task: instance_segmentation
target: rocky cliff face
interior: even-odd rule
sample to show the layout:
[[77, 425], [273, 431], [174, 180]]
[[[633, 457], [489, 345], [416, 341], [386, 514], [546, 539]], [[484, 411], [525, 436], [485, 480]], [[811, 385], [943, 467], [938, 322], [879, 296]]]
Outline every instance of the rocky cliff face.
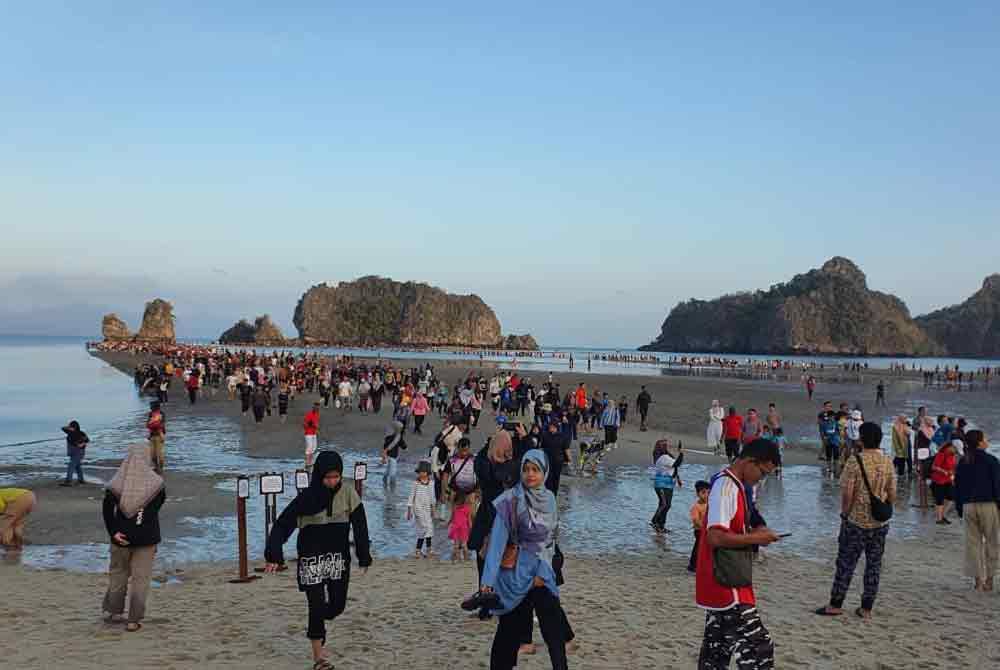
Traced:
[[253, 324], [244, 319], [242, 319], [229, 329], [220, 335], [219, 340], [220, 344], [252, 344], [268, 346], [280, 346], [285, 344], [286, 340], [278, 327], [273, 323], [268, 314], [256, 318]]
[[982, 288], [961, 304], [945, 308], [917, 318], [916, 322], [933, 338], [942, 345], [950, 355], [986, 358], [1000, 357], [1000, 274], [994, 274], [984, 280]]
[[104, 316], [102, 320], [102, 335], [105, 340], [118, 341], [131, 339], [132, 336], [128, 328], [126, 323], [115, 314], [111, 313]]
[[885, 355], [928, 355], [942, 353], [941, 348], [916, 325], [903, 302], [896, 297], [868, 289], [864, 273], [847, 258], [835, 257], [822, 266], [765, 291], [725, 296], [711, 301], [690, 300], [675, 307], [664, 322], [660, 336], [643, 350], [715, 353]]
[[172, 304], [162, 299], [154, 299], [153, 301], [146, 303], [141, 326], [136, 336], [136, 340], [163, 342], [175, 342], [174, 316], [172, 310]]
[[294, 323], [303, 342], [307, 344], [332, 344], [354, 346], [378, 345], [447, 346], [496, 346], [501, 340], [500, 324], [492, 310], [477, 295], [459, 296], [425, 284], [410, 282], [402, 283], [379, 277], [367, 276], [352, 282], [343, 282], [333, 287], [323, 284], [312, 287], [300, 299], [295, 310]]
[[503, 340], [501, 347], [506, 350], [527, 351], [536, 351], [540, 348], [531, 334], [517, 335], [510, 334], [506, 336]]

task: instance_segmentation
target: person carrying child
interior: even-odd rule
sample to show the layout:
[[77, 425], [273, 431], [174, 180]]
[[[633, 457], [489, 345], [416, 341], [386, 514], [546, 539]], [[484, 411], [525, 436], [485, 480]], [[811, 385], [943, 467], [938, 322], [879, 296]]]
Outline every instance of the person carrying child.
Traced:
[[[417, 533], [415, 558], [429, 558], [432, 553], [433, 523], [433, 511], [435, 503], [434, 487], [431, 478], [431, 465], [427, 460], [421, 460], [415, 471], [417, 476], [407, 503], [406, 519], [414, 521]], [[423, 547], [426, 542], [426, 553], [423, 552]]]
[[283, 546], [293, 532], [298, 529], [297, 547], [298, 559], [297, 581], [299, 590], [305, 594], [308, 602], [308, 621], [307, 636], [311, 643], [315, 670], [332, 670], [333, 666], [325, 649], [326, 639], [325, 621], [333, 619], [342, 614], [346, 606], [350, 573], [349, 532], [352, 528], [356, 556], [363, 575], [372, 562], [365, 509], [351, 481], [344, 483], [342, 458], [337, 452], [321, 451], [316, 458], [309, 487], [299, 493], [279, 516], [269, 535], [265, 552], [266, 572], [275, 573], [284, 561]]

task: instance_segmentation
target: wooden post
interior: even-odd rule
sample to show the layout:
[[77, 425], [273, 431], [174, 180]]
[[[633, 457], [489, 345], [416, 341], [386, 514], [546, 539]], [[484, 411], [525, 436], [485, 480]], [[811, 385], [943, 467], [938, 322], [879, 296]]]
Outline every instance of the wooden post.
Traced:
[[239, 569], [239, 575], [237, 579], [230, 580], [230, 583], [246, 583], [260, 578], [258, 577], [249, 575], [248, 564], [247, 534], [246, 513], [246, 499], [238, 496], [237, 503], [238, 539]]

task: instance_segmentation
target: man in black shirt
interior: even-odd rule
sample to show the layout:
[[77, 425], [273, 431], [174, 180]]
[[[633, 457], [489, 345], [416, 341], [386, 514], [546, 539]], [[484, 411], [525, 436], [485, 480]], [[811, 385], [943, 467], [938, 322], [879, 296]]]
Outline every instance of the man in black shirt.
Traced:
[[640, 431], [646, 431], [647, 429], [646, 423], [649, 407], [652, 401], [651, 396], [647, 390], [645, 385], [643, 385], [640, 392], [637, 397], [636, 405], [640, 415]]

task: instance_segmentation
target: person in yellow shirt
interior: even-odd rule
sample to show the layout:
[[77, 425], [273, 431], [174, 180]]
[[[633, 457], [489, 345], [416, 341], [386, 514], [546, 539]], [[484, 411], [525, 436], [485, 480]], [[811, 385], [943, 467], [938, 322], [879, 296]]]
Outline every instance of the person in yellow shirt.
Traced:
[[20, 549], [24, 542], [24, 530], [26, 519], [36, 503], [36, 497], [30, 490], [19, 488], [0, 488], [0, 546], [16, 549]]

